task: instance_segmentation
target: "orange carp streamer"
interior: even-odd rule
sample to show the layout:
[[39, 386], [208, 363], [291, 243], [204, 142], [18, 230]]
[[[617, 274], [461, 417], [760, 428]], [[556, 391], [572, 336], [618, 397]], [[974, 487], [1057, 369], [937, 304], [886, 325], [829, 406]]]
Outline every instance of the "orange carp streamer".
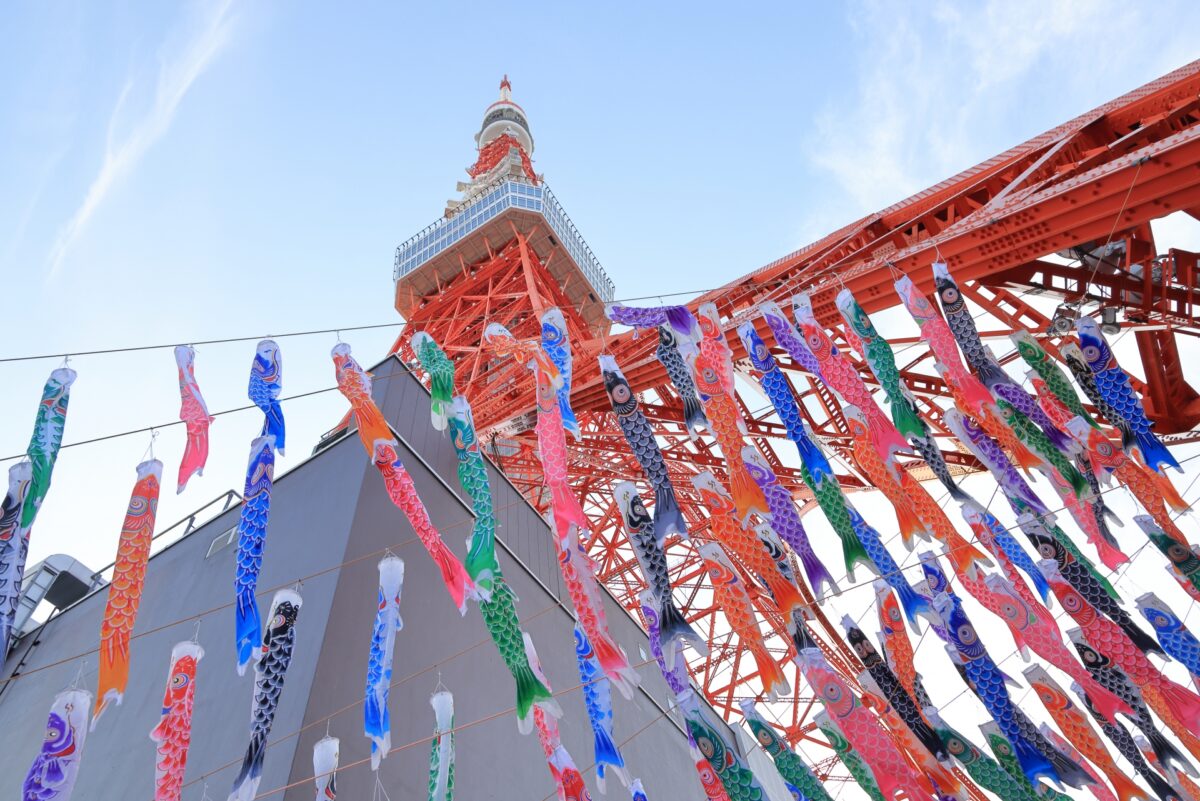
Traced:
[[384, 481], [387, 493], [392, 502], [402, 510], [420, 541], [438, 566], [445, 586], [460, 613], [465, 615], [468, 598], [477, 598], [477, 592], [463, 564], [448, 547], [431, 521], [409, 474], [398, 455], [399, 443], [372, 397], [372, 378], [353, 358], [349, 345], [340, 343], [333, 348], [332, 355], [339, 392], [349, 401], [360, 439]]
[[716, 602], [743, 646], [752, 653], [758, 669], [758, 677], [763, 686], [766, 697], [770, 700], [787, 697], [791, 692], [790, 686], [780, 666], [776, 663], [765, 645], [751, 601], [729, 558], [717, 543], [707, 542], [700, 545], [698, 550], [711, 581]]
[[138, 465], [136, 482], [132, 492], [121, 533], [101, 629], [99, 660], [98, 700], [91, 725], [92, 729], [109, 703], [120, 704], [126, 688], [129, 670], [129, 643], [140, 603], [154, 528], [163, 466], [162, 462], [152, 459]]

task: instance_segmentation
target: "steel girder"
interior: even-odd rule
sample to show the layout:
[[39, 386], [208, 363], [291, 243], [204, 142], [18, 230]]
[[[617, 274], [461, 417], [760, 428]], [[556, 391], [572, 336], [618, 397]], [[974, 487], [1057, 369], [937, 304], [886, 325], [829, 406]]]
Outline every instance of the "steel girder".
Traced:
[[[1195, 255], [1171, 253], [1171, 268], [1132, 279], [1131, 262], [1111, 274], [1049, 260], [1052, 254], [1123, 239], [1146, 244], [1149, 222], [1176, 210], [1200, 211], [1200, 62], [1195, 62], [696, 299], [717, 304], [740, 369], [749, 370], [734, 327], [756, 317], [755, 309], [764, 299], [785, 303], [796, 291], [809, 291], [817, 317], [832, 330], [840, 323], [832, 298], [845, 285], [869, 313], [898, 304], [890, 285], [899, 274], [909, 275], [923, 292], [933, 293], [929, 264], [937, 257], [948, 263], [966, 296], [987, 316], [986, 337], [1021, 330], [1045, 331], [1049, 319], [1025, 299], [1028, 293], [1054, 291], [1067, 300], [1102, 299], [1129, 311], [1126, 324], [1137, 324], [1142, 355], [1170, 356], [1175, 331], [1194, 331]], [[644, 586], [612, 497], [614, 483], [641, 476], [609, 411], [595, 356], [612, 353], [641, 398], [659, 439], [688, 524], [702, 538], [707, 514], [690, 491], [690, 476], [702, 468], [722, 473], [723, 461], [705, 436], [692, 443], [681, 423], [681, 405], [654, 354], [655, 338], [590, 329], [572, 311], [549, 273], [524, 243], [530, 234], [513, 228], [513, 238], [489, 248], [489, 258], [469, 265], [413, 313], [395, 349], [411, 361], [408, 340], [416, 330], [428, 330], [458, 365], [459, 386], [474, 403], [477, 424], [494, 460], [533, 504], [543, 510], [548, 502], [531, 431], [532, 384], [524, 367], [492, 360], [478, 350], [485, 324], [500, 321], [521, 338], [537, 337], [540, 312], [559, 305], [566, 317], [575, 355], [572, 402], [584, 430], [581, 444], [570, 443], [571, 477], [592, 523], [589, 549], [599, 565], [599, 577], [625, 608], [638, 615], [637, 594]], [[757, 696], [761, 688], [715, 605], [694, 546], [672, 537], [666, 546], [676, 601], [696, 627], [714, 642], [709, 656], [692, 660], [688, 669], [713, 705], [730, 718], [740, 715], [737, 699]], [[837, 452], [845, 452], [845, 426], [833, 396], [779, 352], [765, 326], [758, 331], [782, 363], [813, 429]], [[948, 394], [922, 343], [898, 337], [902, 375], [941, 435], [940, 415]], [[780, 451], [781, 427], [774, 415], [741, 398], [752, 441], [776, 468], [800, 505], [810, 505], [807, 491]], [[1199, 404], [1179, 372], [1156, 375], [1157, 367], [1140, 386], [1152, 411]], [[814, 701], [790, 667], [794, 691], [790, 713], [779, 725], [790, 741], [822, 741], [808, 718]], [[833, 626], [819, 612], [812, 629], [832, 662], [852, 678], [861, 666]], [[768, 629], [768, 648], [785, 662], [792, 646], [756, 581], [741, 570]], [[947, 460], [961, 470], [975, 469], [974, 461], [946, 442]], [[1178, 422], [1176, 442], [1194, 439], [1191, 417]], [[841, 477], [848, 490], [865, 489], [864, 480], [850, 469]], [[816, 765], [823, 779], [836, 770], [831, 757]]]

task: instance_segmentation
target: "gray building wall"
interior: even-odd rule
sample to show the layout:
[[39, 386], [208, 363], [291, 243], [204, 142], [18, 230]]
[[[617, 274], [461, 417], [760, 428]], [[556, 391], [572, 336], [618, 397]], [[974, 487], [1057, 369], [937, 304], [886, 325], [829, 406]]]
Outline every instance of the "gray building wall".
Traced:
[[[392, 800], [425, 798], [433, 714], [428, 699], [440, 680], [455, 697], [457, 798], [548, 800], [555, 792], [536, 734], [517, 734], [513, 684], [474, 605], [460, 618], [431, 561], [401, 511], [393, 506], [355, 433], [330, 445], [276, 481], [259, 597], [264, 616], [274, 590], [303, 580], [297, 644], [268, 747], [260, 797], [291, 800], [312, 798], [312, 745], [328, 731], [341, 739], [340, 797], [370, 798], [375, 782], [361, 720], [365, 672], [376, 599], [378, 561], [388, 547], [406, 563], [390, 703], [393, 750], [378, 773]], [[152, 557], [132, 645], [129, 689], [122, 705], [108, 710], [87, 739], [75, 799], [124, 800], [153, 796], [154, 748], [147, 735], [158, 721], [171, 646], [191, 637], [197, 620], [206, 654], [199, 666], [186, 799], [201, 799], [204, 780], [213, 799], [225, 798], [245, 752], [253, 677], [235, 674], [232, 597], [234, 544], [206, 557], [212, 540], [238, 523], [236, 506]], [[592, 740], [575, 662], [570, 601], [559, 575], [549, 528], [494, 467], [489, 467], [498, 523], [499, 559], [518, 598], [517, 613], [535, 643], [564, 713], [560, 726], [564, 742], [581, 769], [592, 764]], [[0, 749], [0, 798], [17, 798], [27, 768], [40, 747], [47, 712], [55, 694], [72, 683], [83, 665], [82, 686], [95, 691], [97, 646], [106, 589], [82, 600], [15, 647], [0, 676], [7, 679], [21, 661], [20, 674], [0, 693], [0, 726], [7, 747]], [[401, 438], [401, 455], [433, 520], [451, 549], [462, 558], [473, 520], [468, 501], [458, 486], [452, 443], [429, 425], [429, 395], [397, 359], [375, 366], [375, 398]], [[637, 669], [644, 683], [630, 702], [614, 692], [615, 742], [634, 738], [622, 749], [632, 776], [640, 777], [654, 801], [700, 797], [700, 785], [657, 666], [652, 662]], [[610, 630], [635, 664], [648, 660], [648, 646], [639, 626], [605, 593]], [[627, 796], [615, 779], [609, 779], [609, 795]], [[584, 776], [596, 796], [594, 768]]]

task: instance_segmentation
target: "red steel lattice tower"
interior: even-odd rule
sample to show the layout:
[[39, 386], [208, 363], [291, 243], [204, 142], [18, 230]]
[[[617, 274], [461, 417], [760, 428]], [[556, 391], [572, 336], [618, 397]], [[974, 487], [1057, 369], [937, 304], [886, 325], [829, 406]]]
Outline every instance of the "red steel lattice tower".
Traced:
[[[392, 349], [409, 363], [416, 363], [409, 342], [416, 331], [428, 332], [456, 364], [457, 388], [471, 400], [482, 441], [509, 478], [541, 510], [547, 506], [532, 428], [533, 387], [528, 369], [509, 360], [494, 360], [478, 347], [488, 323], [502, 323], [519, 338], [539, 338], [541, 313], [554, 306], [562, 309], [571, 340], [576, 374], [592, 380], [597, 356], [609, 345], [611, 324], [603, 313], [605, 304], [613, 300], [613, 285], [541, 176], [533, 170], [534, 141], [524, 109], [514, 102], [506, 76], [498, 100], [487, 108], [476, 140], [478, 155], [442, 217], [397, 248], [395, 305], [408, 324]], [[617, 482], [642, 478], [603, 396], [598, 402], [577, 408], [583, 442], [570, 442], [572, 480], [593, 523], [589, 550], [598, 561], [603, 582], [632, 614], [639, 614], [637, 595], [645, 586], [622, 528], [611, 490]], [[739, 699], [753, 694], [754, 672], [713, 603], [695, 547], [674, 538], [666, 545], [678, 602], [695, 626], [715, 643], [712, 654], [690, 666], [695, 679], [722, 713], [734, 715]], [[650, 385], [639, 384], [643, 410], [660, 431], [663, 450], [680, 493], [684, 514], [692, 530], [703, 535], [708, 517], [690, 491], [690, 476], [702, 469], [723, 470], [723, 462], [706, 439], [692, 443], [682, 425], [682, 403], [664, 377]], [[782, 426], [757, 419], [752, 426], [753, 439], [787, 483], [801, 489], [798, 472], [774, 454]], [[818, 619], [818, 631], [832, 661], [852, 676], [858, 672], [857, 660], [828, 620]], [[768, 642], [780, 661], [787, 662], [792, 648], [783, 620], [773, 613], [754, 580], [749, 582], [761, 611], [775, 631]], [[797, 714], [787, 725], [793, 740], [799, 737], [811, 699], [801, 692], [802, 683], [791, 667]], [[856, 477], [846, 476], [849, 486], [863, 487]]]
[[[1059, 300], [1061, 314], [1093, 313], [1088, 304], [1111, 308], [1135, 334], [1147, 380], [1134, 382], [1159, 430], [1170, 443], [1196, 441], [1200, 398], [1184, 379], [1174, 337], [1196, 333], [1197, 255], [1176, 249], [1157, 250], [1148, 223], [1178, 210], [1200, 218], [1200, 62], [1195, 62], [695, 299], [717, 304], [740, 373], [751, 369], [733, 328], [756, 317], [757, 304], [809, 290], [819, 320], [835, 333], [841, 322], [832, 300], [838, 289], [847, 285], [870, 314], [899, 304], [890, 286], [898, 273], [909, 275], [923, 292], [932, 296], [931, 262], [937, 256], [948, 262], [966, 298], [978, 308], [984, 337], [993, 338], [1018, 330], [1052, 333], [1047, 345], [1056, 345], [1054, 319], [1026, 299], [1030, 292]], [[707, 436], [691, 442], [682, 423], [682, 404], [654, 355], [655, 337], [614, 334], [603, 313], [614, 287], [533, 165], [534, 137], [506, 78], [476, 137], [478, 156], [445, 216], [400, 246], [396, 255], [396, 307], [409, 323], [393, 349], [413, 363], [411, 333], [426, 329], [456, 363], [459, 389], [472, 401], [481, 438], [510, 479], [539, 509], [547, 506], [532, 431], [533, 392], [527, 369], [507, 361], [493, 361], [478, 348], [487, 323], [501, 322], [520, 338], [538, 337], [540, 313], [555, 305], [563, 311], [574, 351], [573, 404], [582, 427], [582, 442], [570, 442], [571, 479], [592, 522], [589, 546], [607, 588], [636, 616], [643, 581], [623, 531], [611, 488], [642, 476], [613, 419], [595, 361], [602, 351], [616, 357], [654, 427], [694, 537], [704, 538], [707, 518], [687, 479], [698, 470], [723, 471], [724, 462]], [[691, 673], [715, 707], [731, 719], [741, 713], [736, 701], [759, 694], [757, 675], [712, 600], [697, 553], [689, 543], [673, 538], [666, 543], [676, 601], [695, 627], [714, 642], [711, 655], [691, 662]], [[940, 420], [949, 393], [924, 345], [910, 338], [892, 340], [905, 353], [900, 372], [943, 440], [946, 459], [959, 472], [978, 468], [973, 459], [952, 445]], [[768, 328], [757, 329], [788, 375], [811, 427], [837, 454], [848, 454], [847, 428], [834, 398], [776, 347]], [[751, 398], [738, 398], [750, 432], [745, 440], [759, 449], [805, 510], [812, 502], [791, 460], [779, 456], [791, 448], [778, 417]], [[794, 697], [781, 727], [790, 740], [820, 739], [808, 717], [814, 703], [803, 680], [789, 667]], [[834, 627], [819, 617], [813, 628], [832, 662], [850, 677], [861, 667]], [[755, 581], [746, 574], [760, 611], [774, 632], [767, 644], [786, 665], [792, 645]], [[849, 492], [871, 488], [862, 476], [849, 466], [839, 478]], [[928, 478], [924, 463], [906, 457], [903, 467]], [[863, 364], [863, 379], [875, 382]]]

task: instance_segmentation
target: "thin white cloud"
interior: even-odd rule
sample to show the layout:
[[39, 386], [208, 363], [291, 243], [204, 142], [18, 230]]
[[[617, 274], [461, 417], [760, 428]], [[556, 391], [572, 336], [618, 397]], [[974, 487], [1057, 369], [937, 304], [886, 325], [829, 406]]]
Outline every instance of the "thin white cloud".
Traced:
[[[908, 6], [904, 14], [892, 3], [868, 2], [853, 6], [852, 42], [857, 81], [853, 92], [819, 114], [809, 151], [812, 162], [833, 179], [842, 196], [840, 222], [878, 210], [978, 162], [1134, 86], [1133, 74], [1150, 78], [1144, 58], [1135, 70], [1131, 61], [1141, 51], [1128, 32], [1151, 27], [1135, 22], [1140, 12], [1114, 0], [1070, 0], [1048, 5], [1038, 0], [991, 0], [978, 4], [937, 3], [927, 6]], [[1042, 122], [1028, 105], [1031, 98], [1049, 102], [1048, 89], [1058, 92], [1063, 104], [1054, 119]]]
[[214, 60], [231, 36], [234, 17], [231, 13], [232, 0], [220, 0], [204, 12], [201, 19], [190, 27], [180, 44], [162, 52], [151, 106], [144, 114], [126, 127], [127, 134], [117, 138], [118, 120], [134, 86], [134, 81], [127, 82], [118, 98], [107, 129], [105, 155], [98, 174], [92, 182], [79, 208], [61, 228], [49, 255], [50, 277], [56, 276], [61, 269], [66, 255], [115, 185], [134, 169], [143, 156], [168, 130], [180, 104], [192, 86]]

